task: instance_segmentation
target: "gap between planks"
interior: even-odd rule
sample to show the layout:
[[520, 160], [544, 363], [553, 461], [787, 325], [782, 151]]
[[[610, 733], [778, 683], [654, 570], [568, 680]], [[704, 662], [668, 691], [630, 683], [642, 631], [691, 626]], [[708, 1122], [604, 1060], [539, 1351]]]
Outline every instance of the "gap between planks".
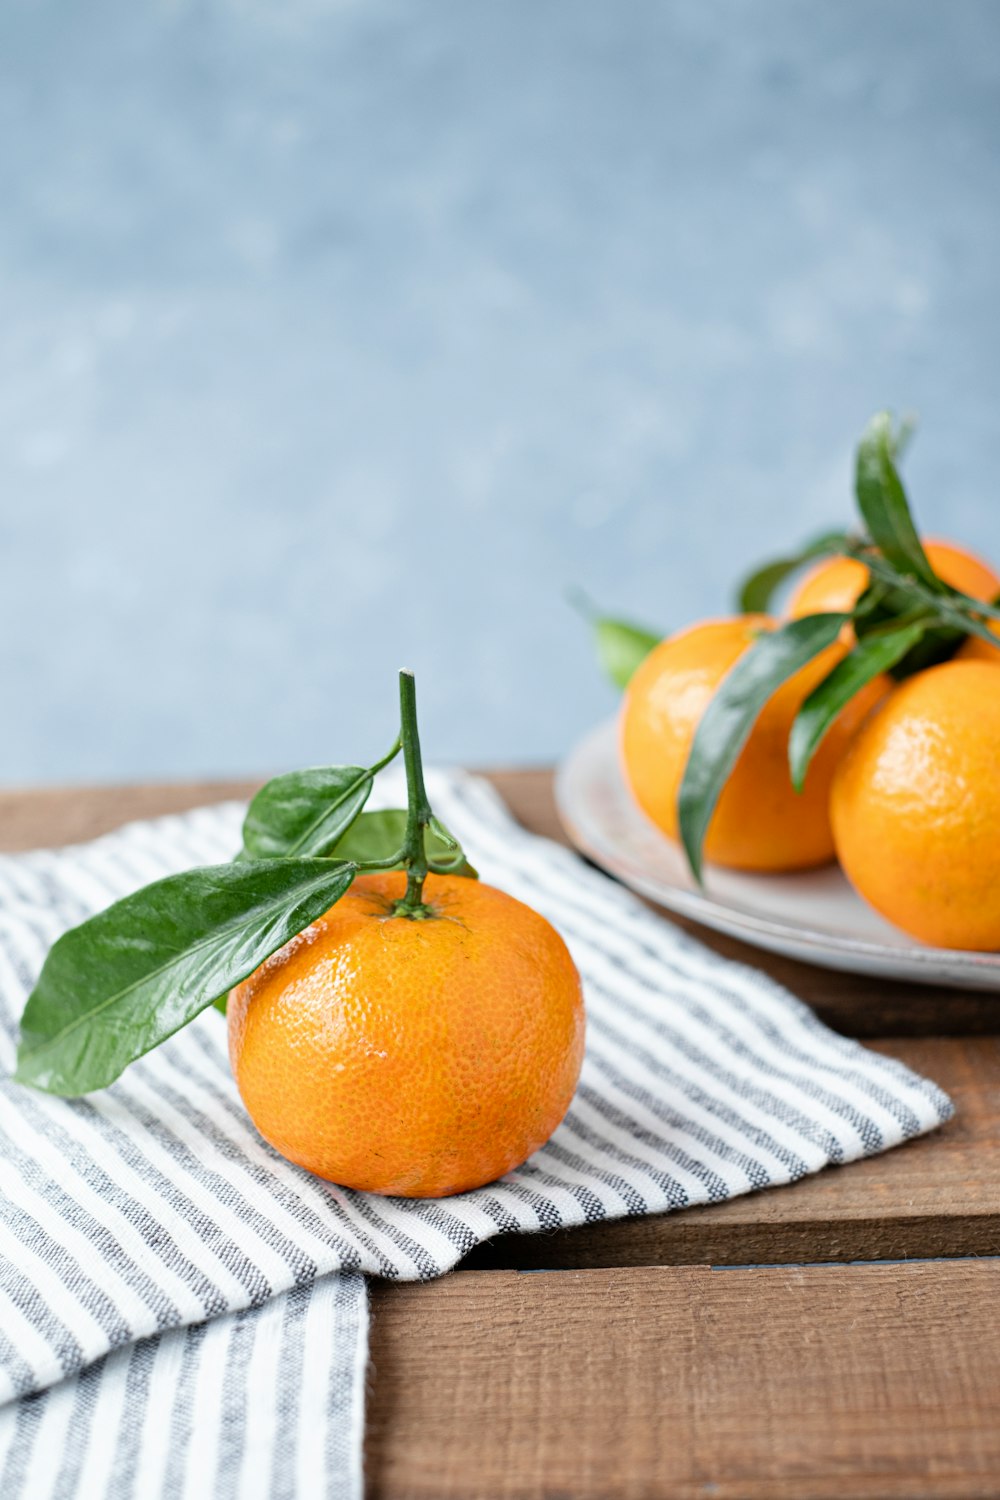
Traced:
[[504, 1497], [566, 1497], [632, 1500], [648, 1496], [726, 1500], [878, 1500], [882, 1497], [996, 1497], [1000, 1483], [1000, 1342], [990, 1310], [1000, 1300], [1000, 1261], [963, 1261], [900, 1266], [755, 1268], [719, 1274], [698, 1267], [579, 1271], [547, 1276], [459, 1271], [435, 1283], [374, 1289], [366, 1464], [370, 1500], [499, 1500]]
[[499, 1237], [479, 1247], [462, 1263], [466, 1268], [525, 1269], [569, 1267], [758, 1264], [899, 1260], [1000, 1254], [1000, 1038], [896, 1039], [872, 1044], [934, 1079], [954, 1098], [957, 1116], [939, 1130], [877, 1156], [828, 1169], [793, 1184], [753, 1193], [716, 1205], [541, 1234]]
[[[933, 1078], [955, 1097], [959, 1116], [942, 1130], [882, 1156], [823, 1173], [791, 1186], [684, 1213], [584, 1227], [551, 1235], [502, 1238], [478, 1249], [467, 1264], [482, 1267], [532, 1267], [877, 1260], [948, 1255], [992, 1254], [1000, 1250], [1000, 1055], [995, 1037], [908, 1036], [885, 1040], [894, 1030], [972, 1033], [998, 1030], [996, 997], [873, 982], [856, 976], [832, 974], [749, 950], [733, 941], [700, 933], [714, 947], [754, 963], [788, 984], [832, 1023], [851, 1033], [883, 1036], [871, 1044]], [[89, 838], [128, 820], [251, 795], [259, 782], [220, 782], [0, 792], [0, 848], [28, 847]], [[514, 812], [531, 830], [562, 839], [553, 803], [551, 774], [542, 770], [488, 773]]]
[[[375, 1288], [367, 1460], [371, 1496], [474, 1500], [505, 1496], [625, 1500], [649, 1496], [822, 1500], [826, 1497], [980, 1497], [1000, 1495], [1000, 1374], [994, 1318], [1000, 1269], [993, 1261], [877, 1266], [790, 1265], [732, 1269], [723, 1277], [703, 1265], [985, 1255], [1000, 1252], [1000, 1133], [995, 997], [887, 984], [810, 968], [698, 931], [716, 950], [764, 968], [849, 1035], [895, 1037], [874, 1044], [934, 1078], [956, 1098], [960, 1116], [939, 1132], [882, 1156], [717, 1207], [494, 1243], [477, 1253], [495, 1265], [615, 1267], [548, 1276], [462, 1270], [431, 1285]], [[0, 793], [0, 848], [27, 848], [91, 838], [126, 821], [252, 794], [259, 782], [217, 782]], [[528, 828], [559, 838], [548, 772], [498, 772], [490, 777]]]

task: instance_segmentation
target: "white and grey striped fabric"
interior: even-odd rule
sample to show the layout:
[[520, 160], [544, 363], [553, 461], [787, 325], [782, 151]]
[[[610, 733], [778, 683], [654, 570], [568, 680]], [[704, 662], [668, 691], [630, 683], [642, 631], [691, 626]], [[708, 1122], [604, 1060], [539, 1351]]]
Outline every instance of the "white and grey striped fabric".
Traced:
[[[384, 1199], [332, 1187], [284, 1161], [254, 1133], [229, 1076], [223, 1018], [208, 1012], [103, 1092], [75, 1102], [52, 1099], [5, 1081], [0, 1087], [0, 1494], [7, 1500], [217, 1496], [359, 1494], [365, 1346], [364, 1275], [423, 1280], [448, 1271], [474, 1244], [502, 1232], [546, 1229], [719, 1201], [886, 1149], [947, 1120], [952, 1105], [934, 1084], [824, 1028], [809, 1010], [756, 971], [722, 961], [566, 851], [521, 831], [486, 784], [462, 773], [431, 774], [431, 799], [487, 880], [518, 895], [549, 917], [564, 935], [585, 980], [588, 1050], [578, 1093], [565, 1122], [531, 1161], [496, 1184], [444, 1201]], [[17, 1018], [49, 945], [63, 929], [153, 878], [229, 857], [238, 845], [242, 808], [232, 804], [128, 827], [86, 846], [0, 858], [0, 1073], [13, 1066]], [[391, 772], [377, 790], [382, 806], [401, 801], [401, 781]]]
[[363, 1388], [368, 1345], [366, 1280], [359, 1272], [326, 1276], [273, 1297], [258, 1308], [246, 1308], [125, 1345], [65, 1380], [0, 1408], [0, 1496], [40, 1500], [134, 1500], [150, 1497], [203, 1497], [207, 1500], [351, 1500], [362, 1493]]

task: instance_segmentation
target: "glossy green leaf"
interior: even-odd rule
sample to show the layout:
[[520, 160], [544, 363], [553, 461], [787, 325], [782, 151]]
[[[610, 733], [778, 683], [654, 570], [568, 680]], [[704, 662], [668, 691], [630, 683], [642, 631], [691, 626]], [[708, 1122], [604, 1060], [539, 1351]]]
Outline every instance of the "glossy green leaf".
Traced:
[[865, 637], [842, 659], [805, 700], [793, 723], [789, 741], [789, 763], [794, 788], [801, 792], [810, 762], [838, 715], [852, 697], [875, 678], [895, 666], [922, 638], [925, 628], [921, 623]]
[[849, 544], [850, 540], [846, 533], [838, 531], [824, 533], [803, 546], [798, 552], [762, 565], [742, 581], [738, 589], [737, 602], [741, 613], [762, 613], [768, 611], [775, 594], [782, 583], [807, 563], [823, 556], [836, 554]]
[[678, 796], [679, 831], [694, 876], [700, 882], [704, 839], [718, 798], [764, 705], [783, 682], [834, 641], [849, 617], [841, 612], [804, 616], [774, 630], [762, 632], [724, 677], [697, 727]]
[[331, 766], [307, 769], [278, 776], [267, 783], [250, 803], [243, 827], [244, 854], [252, 859], [322, 856], [328, 854], [364, 807], [372, 788], [371, 770], [354, 766]]
[[992, 613], [991, 607], [966, 598], [947, 586], [940, 593], [911, 578], [907, 579], [882, 558], [868, 551], [858, 554], [876, 577], [855, 606], [851, 617], [859, 641], [873, 634], [880, 635], [888, 628], [912, 624], [915, 615], [921, 615], [925, 623], [921, 636], [904, 656], [887, 669], [895, 679], [901, 679], [950, 659], [967, 634], [980, 634], [986, 630], [982, 620], [969, 619], [974, 614]]
[[894, 456], [899, 446], [899, 436], [894, 434], [890, 415], [884, 411], [871, 419], [859, 444], [856, 461], [856, 491], [859, 508], [872, 540], [887, 561], [903, 575], [915, 577], [933, 591], [941, 591], [944, 586], [935, 574], [925, 553], [911, 515], [904, 489], [895, 465]]
[[940, 584], [938, 589], [931, 589], [917, 579], [903, 575], [881, 556], [864, 551], [856, 553], [869, 569], [873, 577], [886, 585], [890, 592], [886, 597], [899, 603], [893, 613], [898, 613], [904, 605], [910, 611], [920, 605], [936, 617], [941, 629], [952, 629], [960, 635], [973, 634], [995, 646], [997, 638], [985, 623], [986, 619], [1000, 620], [1000, 606], [972, 598], [945, 584]]
[[131, 1062], [161, 1043], [252, 972], [259, 964], [333, 905], [349, 887], [356, 873], [354, 865], [313, 859], [268, 860], [203, 868], [167, 878], [146, 887], [64, 934], [51, 949], [23, 1013], [16, 1077], [22, 1083], [70, 1097], [107, 1086]]
[[[405, 836], [407, 813], [401, 809], [363, 812], [332, 851], [335, 858], [354, 862], [360, 865], [390, 860], [402, 850]], [[438, 819], [434, 818], [432, 824], [425, 832], [425, 850], [431, 866], [440, 872], [444, 867], [450, 873], [476, 878], [476, 872], [466, 859], [459, 843]], [[401, 869], [403, 865], [398, 860], [386, 868]]]

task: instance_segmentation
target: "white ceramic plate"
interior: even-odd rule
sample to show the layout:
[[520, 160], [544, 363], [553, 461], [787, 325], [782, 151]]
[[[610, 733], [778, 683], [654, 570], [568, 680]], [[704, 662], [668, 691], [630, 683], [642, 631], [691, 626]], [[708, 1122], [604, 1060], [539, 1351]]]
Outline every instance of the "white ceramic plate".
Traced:
[[611, 874], [664, 907], [761, 948], [828, 968], [977, 990], [1000, 990], [1000, 955], [931, 948], [918, 944], [886, 923], [855, 894], [838, 868], [832, 865], [819, 871], [777, 876], [749, 874], [709, 867], [704, 892], [694, 886], [680, 848], [658, 831], [635, 806], [622, 778], [617, 752], [617, 725], [611, 720], [588, 734], [558, 768], [555, 792], [561, 821], [576, 846]]

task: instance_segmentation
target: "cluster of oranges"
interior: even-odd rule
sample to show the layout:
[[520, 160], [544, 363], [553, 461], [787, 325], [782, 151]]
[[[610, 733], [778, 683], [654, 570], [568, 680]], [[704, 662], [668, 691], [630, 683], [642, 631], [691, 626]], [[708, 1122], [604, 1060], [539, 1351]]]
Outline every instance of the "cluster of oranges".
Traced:
[[[733, 868], [769, 873], [816, 867], [836, 857], [857, 891], [888, 920], [924, 942], [949, 948], [1000, 949], [1000, 648], [970, 634], [950, 660], [895, 682], [879, 676], [848, 701], [815, 755], [801, 793], [793, 789], [787, 757], [790, 726], [806, 697], [853, 646], [853, 630], [846, 625], [841, 638], [786, 681], [763, 708], [716, 806], [705, 842], [706, 858]], [[678, 794], [696, 729], [721, 680], [758, 635], [780, 623], [768, 615], [745, 615], [695, 624], [663, 641], [640, 664], [626, 690], [621, 719], [621, 752], [626, 779], [639, 806], [666, 835], [678, 837]], [[869, 583], [868, 568], [855, 558], [840, 557], [818, 563], [803, 579], [787, 605], [786, 618], [851, 610]], [[942, 581], [985, 603], [1000, 595], [1000, 577], [984, 561], [957, 545], [928, 541], [925, 554]]]

